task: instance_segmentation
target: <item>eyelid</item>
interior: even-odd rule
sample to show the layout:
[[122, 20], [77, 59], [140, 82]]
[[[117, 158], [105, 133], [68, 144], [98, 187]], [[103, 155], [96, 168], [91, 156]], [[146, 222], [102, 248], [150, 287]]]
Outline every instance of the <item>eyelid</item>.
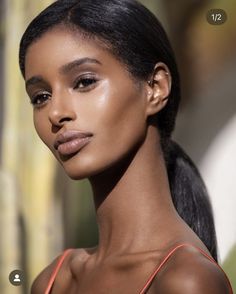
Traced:
[[[75, 90], [78, 90], [82, 92], [85, 91], [89, 90], [94, 87], [99, 80], [97, 74], [89, 72], [87, 72], [78, 76], [73, 82], [71, 87]], [[41, 103], [36, 104], [37, 99], [40, 99], [40, 96], [47, 95], [47, 96], [51, 96], [51, 91], [44, 90], [42, 89], [43, 90], [33, 91], [36, 92], [32, 94], [28, 93], [28, 94], [30, 98], [30, 103], [35, 107], [39, 107], [43, 105], [47, 102], [48, 99], [46, 99]], [[94, 81], [89, 84], [79, 88], [78, 85], [81, 81], [81, 83], [86, 80], [90, 80]]]
[[46, 100], [38, 104], [36, 102], [38, 98], [39, 100], [39, 97], [44, 95], [51, 96], [50, 92], [43, 90], [41, 91], [39, 91], [34, 94], [31, 96], [30, 97], [30, 102], [35, 108], [36, 106], [36, 108], [41, 106], [45, 104], [46, 102]]
[[81, 90], [84, 90], [82, 89], [90, 87], [96, 84], [99, 80], [99, 79], [96, 74], [92, 73], [85, 73], [77, 77], [73, 83], [73, 89], [77, 89], [79, 83], [84, 81], [85, 80], [94, 80], [94, 83], [92, 83], [89, 85], [82, 88], [78, 88]]
[[75, 82], [80, 80], [83, 79], [87, 79], [85, 78], [91, 79], [89, 78], [94, 79], [98, 79], [97, 74], [93, 73], [84, 73], [80, 75], [75, 79]]

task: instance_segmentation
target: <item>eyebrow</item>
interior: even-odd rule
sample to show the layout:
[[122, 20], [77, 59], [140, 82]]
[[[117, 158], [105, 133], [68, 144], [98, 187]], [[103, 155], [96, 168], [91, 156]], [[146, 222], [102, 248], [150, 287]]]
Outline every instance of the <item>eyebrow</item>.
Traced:
[[[84, 58], [78, 59], [68, 63], [59, 68], [59, 72], [64, 75], [66, 74], [75, 68], [80, 66], [86, 63], [92, 63], [102, 65], [102, 63], [96, 59], [86, 57]], [[25, 84], [26, 88], [26, 89], [30, 86], [32, 86], [38, 83], [42, 83], [44, 81], [42, 77], [40, 76], [33, 76], [33, 77], [27, 80]]]
[[66, 74], [75, 68], [80, 66], [86, 63], [92, 63], [102, 65], [101, 62], [96, 59], [86, 57], [84, 58], [78, 59], [64, 65], [59, 69], [59, 72], [64, 75], [65, 74]]
[[43, 82], [43, 78], [40, 76], [33, 76], [33, 77], [27, 80], [25, 84], [26, 89], [30, 86], [32, 86], [38, 83], [42, 83]]

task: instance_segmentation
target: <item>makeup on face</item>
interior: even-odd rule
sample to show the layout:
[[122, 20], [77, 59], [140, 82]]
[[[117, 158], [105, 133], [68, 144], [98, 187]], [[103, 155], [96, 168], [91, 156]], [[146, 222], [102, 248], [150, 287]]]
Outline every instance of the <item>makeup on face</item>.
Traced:
[[[91, 65], [102, 65], [101, 62], [93, 58], [86, 57], [74, 60], [62, 66], [58, 70], [61, 76], [68, 77], [70, 85], [74, 90], [78, 89], [78, 91], [85, 92], [91, 89], [99, 79], [95, 69]], [[52, 96], [52, 92], [51, 88], [48, 84], [43, 78], [42, 76], [33, 76], [27, 80], [25, 84], [26, 90], [30, 98], [31, 104], [35, 107], [40, 107], [45, 104], [47, 100]]]
[[135, 148], [139, 141], [145, 139], [146, 125], [146, 111], [145, 106], [146, 92], [142, 87], [138, 87], [134, 80], [127, 71], [126, 67], [109, 52], [105, 50], [95, 42], [85, 40], [65, 31], [54, 30], [47, 33], [30, 47], [26, 57], [26, 89], [33, 105], [34, 123], [37, 133], [62, 165], [69, 176], [75, 179], [80, 179], [97, 173], [110, 167], [120, 160]]
[[64, 156], [71, 155], [80, 151], [83, 147], [89, 143], [93, 134], [88, 132], [86, 133], [76, 130], [71, 130], [60, 133], [59, 133], [56, 138], [54, 145], [54, 149], [58, 151], [60, 155]]

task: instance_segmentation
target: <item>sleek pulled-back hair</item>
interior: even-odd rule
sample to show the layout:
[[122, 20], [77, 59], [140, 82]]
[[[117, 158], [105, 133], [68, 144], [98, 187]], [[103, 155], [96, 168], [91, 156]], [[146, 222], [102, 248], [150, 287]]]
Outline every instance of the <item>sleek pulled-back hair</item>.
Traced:
[[171, 74], [172, 80], [172, 85], [166, 106], [155, 116], [156, 125], [160, 134], [162, 147], [166, 163], [169, 180], [173, 202], [179, 214], [196, 233], [206, 245], [213, 257], [217, 260], [217, 250], [214, 224], [210, 202], [205, 186], [197, 169], [191, 160], [177, 144], [170, 139], [174, 129], [176, 116], [180, 100], [180, 81], [174, 54], [166, 34], [161, 24], [151, 12], [136, 0], [58, 0], [45, 9], [30, 23], [23, 36], [20, 45], [19, 60], [21, 72], [25, 78], [25, 59], [28, 48], [45, 33], [54, 28], [61, 25], [67, 29], [81, 33], [85, 37], [99, 40], [116, 58], [120, 60], [135, 79], [146, 81], [152, 76], [156, 62], [162, 62], [166, 64]]
[[28, 47], [39, 38], [44, 33], [58, 25], [63, 25], [68, 29], [80, 31], [84, 35], [90, 38], [96, 37], [102, 41], [110, 48], [111, 52], [125, 64], [128, 70], [135, 78], [147, 80], [153, 72], [155, 64], [159, 61], [163, 62], [168, 66], [172, 76], [172, 88], [168, 102], [168, 106], [161, 111], [158, 116], [158, 127], [163, 137], [169, 137], [174, 128], [175, 119], [180, 99], [179, 78], [173, 52], [165, 32], [155, 16], [142, 5], [136, 1], [130, 0], [58, 0], [36, 17], [27, 29], [22, 38], [20, 49], [20, 66], [23, 76], [25, 71], [25, 57]]

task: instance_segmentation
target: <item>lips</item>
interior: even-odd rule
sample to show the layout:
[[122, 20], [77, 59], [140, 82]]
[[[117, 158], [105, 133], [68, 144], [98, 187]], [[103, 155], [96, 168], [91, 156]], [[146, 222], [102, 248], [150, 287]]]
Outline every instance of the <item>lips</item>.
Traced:
[[54, 148], [62, 155], [70, 155], [78, 152], [85, 146], [90, 142], [92, 135], [91, 133], [87, 133], [74, 130], [70, 130], [58, 135], [54, 144]]

